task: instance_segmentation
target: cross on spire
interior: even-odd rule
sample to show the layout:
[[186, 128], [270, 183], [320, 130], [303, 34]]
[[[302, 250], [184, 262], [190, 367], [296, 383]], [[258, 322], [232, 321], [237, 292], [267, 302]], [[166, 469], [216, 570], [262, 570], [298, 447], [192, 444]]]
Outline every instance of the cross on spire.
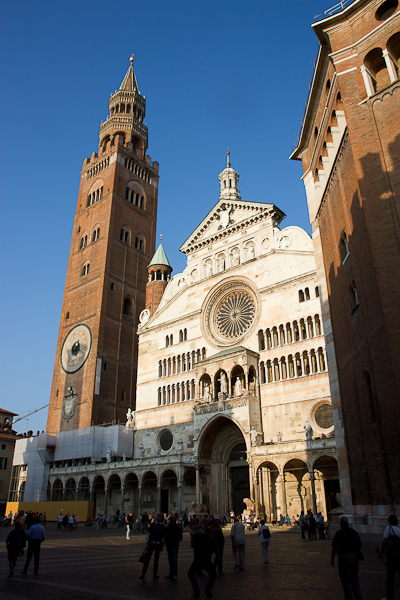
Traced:
[[227, 162], [226, 166], [229, 167], [231, 166], [230, 161], [230, 153], [229, 148], [228, 146], [227, 153]]

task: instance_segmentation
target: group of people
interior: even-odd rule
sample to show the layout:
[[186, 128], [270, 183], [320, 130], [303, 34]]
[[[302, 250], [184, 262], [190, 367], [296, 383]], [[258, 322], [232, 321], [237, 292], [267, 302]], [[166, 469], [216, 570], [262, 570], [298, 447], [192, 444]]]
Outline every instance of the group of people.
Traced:
[[23, 514], [18, 516], [14, 523], [14, 528], [7, 537], [6, 541], [6, 545], [8, 553], [9, 567], [9, 573], [8, 577], [14, 576], [14, 571], [18, 557], [24, 555], [24, 550], [28, 541], [28, 547], [26, 559], [22, 574], [26, 575], [28, 570], [29, 565], [33, 555], [34, 559], [34, 574], [37, 575], [39, 567], [39, 559], [41, 543], [45, 540], [46, 536], [45, 530], [43, 526], [40, 522], [39, 516], [33, 516], [33, 522], [25, 533], [24, 528], [26, 521], [23, 511], [19, 511]]
[[71, 514], [69, 513], [64, 515], [60, 513], [57, 519], [57, 529], [60, 530], [62, 529], [63, 531], [77, 529], [79, 524], [79, 518], [77, 514]]
[[307, 531], [309, 540], [317, 540], [317, 530], [320, 541], [326, 539], [325, 532], [325, 520], [321, 512], [318, 512], [316, 519], [311, 509], [308, 509], [305, 515], [303, 510], [296, 520], [296, 524], [300, 526], [301, 530], [301, 539], [306, 540], [305, 534]]
[[[225, 538], [221, 526], [221, 520], [213, 517], [213, 515], [201, 517], [194, 515], [188, 523], [190, 533], [191, 547], [193, 551], [193, 561], [188, 572], [188, 576], [193, 588], [193, 597], [199, 597], [200, 590], [197, 578], [202, 576], [204, 571], [209, 575], [205, 588], [206, 597], [211, 597], [213, 588], [217, 575], [224, 576], [223, 567], [223, 561]], [[183, 538], [183, 524], [177, 514], [171, 514], [165, 519], [165, 514], [161, 513], [153, 518], [148, 528], [145, 547], [140, 559], [143, 564], [142, 572], [139, 579], [144, 580], [151, 560], [154, 553], [153, 572], [153, 579], [159, 579], [158, 570], [160, 554], [166, 546], [169, 566], [169, 573], [166, 578], [176, 581], [178, 576], [178, 555], [179, 545]], [[230, 532], [230, 538], [234, 561], [234, 570], [244, 571], [245, 549], [245, 525], [240, 517], [235, 516]], [[265, 525], [265, 521], [261, 520], [258, 531], [264, 563], [268, 565], [268, 547], [271, 535], [269, 527]]]
[[46, 513], [37, 513], [30, 511], [19, 510], [14, 513], [11, 510], [2, 520], [2, 525], [8, 527], [15, 526], [17, 519], [21, 524], [22, 529], [29, 529], [32, 525], [37, 516], [41, 525], [45, 527], [47, 520]]

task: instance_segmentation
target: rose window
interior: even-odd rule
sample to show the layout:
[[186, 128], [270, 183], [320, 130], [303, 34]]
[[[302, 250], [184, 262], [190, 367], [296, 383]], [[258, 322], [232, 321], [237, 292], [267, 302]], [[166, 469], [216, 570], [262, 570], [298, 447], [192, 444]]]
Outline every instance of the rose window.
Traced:
[[232, 340], [241, 337], [249, 330], [253, 323], [256, 311], [253, 298], [247, 293], [243, 291], [235, 291], [223, 299], [216, 310], [216, 318], [215, 320], [216, 328], [221, 335]]

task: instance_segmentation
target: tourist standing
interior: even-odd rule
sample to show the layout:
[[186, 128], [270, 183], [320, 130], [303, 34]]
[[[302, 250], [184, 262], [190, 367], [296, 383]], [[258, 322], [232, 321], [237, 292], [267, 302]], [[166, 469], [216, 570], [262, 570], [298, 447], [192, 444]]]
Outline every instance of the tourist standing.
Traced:
[[62, 513], [60, 513], [57, 519], [57, 529], [60, 530], [61, 530], [62, 525], [63, 521], [63, 517]]
[[271, 536], [270, 532], [269, 527], [265, 525], [265, 521], [261, 520], [258, 530], [257, 534], [260, 538], [262, 552], [264, 560], [264, 564], [268, 564], [269, 560], [268, 553], [268, 548]]
[[232, 547], [235, 564], [234, 569], [240, 569], [240, 571], [244, 571], [245, 545], [245, 528], [239, 517], [235, 517], [234, 522], [232, 526], [230, 534], [232, 543]]
[[146, 544], [145, 551], [147, 555], [145, 563], [143, 565], [142, 573], [139, 579], [144, 579], [146, 573], [153, 553], [155, 554], [153, 568], [153, 578], [158, 580], [159, 576], [157, 574], [158, 569], [159, 557], [163, 549], [165, 527], [163, 523], [164, 519], [164, 515], [160, 512], [155, 519], [155, 521], [150, 524], [146, 538]]
[[324, 540], [325, 539], [324, 526], [324, 518], [321, 512], [319, 512], [317, 518], [317, 526], [319, 534], [319, 539], [322, 540], [320, 539]]
[[170, 515], [169, 523], [165, 529], [164, 535], [164, 539], [167, 551], [169, 566], [169, 574], [165, 577], [169, 579], [177, 580], [178, 560], [178, 556], [179, 544], [182, 540], [183, 534], [181, 526], [177, 524], [175, 515]]
[[211, 531], [209, 527], [205, 527], [205, 531], [198, 530], [191, 533], [193, 549], [194, 549], [194, 559], [188, 571], [188, 575], [193, 588], [193, 596], [197, 598], [200, 594], [200, 589], [196, 578], [196, 574], [200, 574], [203, 569], [209, 574], [209, 578], [205, 588], [205, 593], [206, 597], [212, 597], [212, 590], [217, 576], [215, 568], [211, 561], [211, 557], [215, 549], [215, 543], [211, 535]]
[[14, 573], [14, 570], [18, 556], [23, 552], [23, 550], [26, 546], [26, 536], [21, 521], [17, 520], [15, 523], [15, 528], [9, 534], [6, 539], [6, 545], [8, 553], [9, 567], [9, 573], [8, 577], [12, 577]]
[[39, 517], [35, 517], [34, 523], [28, 530], [26, 534], [28, 538], [28, 548], [26, 562], [22, 573], [26, 575], [33, 554], [34, 557], [34, 574], [37, 575], [39, 566], [39, 560], [41, 544], [46, 538], [45, 530], [39, 522]]
[[338, 554], [338, 569], [345, 597], [345, 600], [362, 600], [362, 595], [358, 578], [359, 561], [362, 557], [360, 549], [361, 547], [361, 541], [357, 532], [353, 529], [349, 527], [347, 517], [341, 515], [340, 520], [340, 530], [336, 532], [332, 544], [331, 565], [334, 566], [334, 559], [336, 554]]
[[224, 546], [225, 542], [225, 538], [223, 532], [221, 528], [220, 519], [215, 519], [214, 524], [211, 535], [215, 543], [215, 554], [214, 567], [216, 567], [220, 576], [225, 576], [224, 572], [222, 571], [223, 557]]
[[305, 537], [306, 521], [305, 523], [304, 511], [301, 511], [300, 517], [299, 518], [298, 523], [301, 529], [301, 539], [303, 540], [307, 539]]
[[394, 589], [396, 573], [400, 576], [400, 527], [398, 527], [398, 520], [396, 515], [390, 515], [388, 519], [389, 523], [384, 532], [379, 558], [382, 558], [384, 552], [387, 558], [387, 562], [386, 566], [387, 572], [387, 578], [386, 583], [387, 587], [386, 600], [394, 600]]

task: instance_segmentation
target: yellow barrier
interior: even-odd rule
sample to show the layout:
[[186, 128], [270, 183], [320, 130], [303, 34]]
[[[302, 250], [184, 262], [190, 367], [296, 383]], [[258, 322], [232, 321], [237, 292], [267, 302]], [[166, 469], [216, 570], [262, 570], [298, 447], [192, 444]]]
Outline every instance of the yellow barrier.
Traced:
[[8, 502], [6, 508], [6, 515], [8, 515], [11, 510], [14, 514], [20, 510], [24, 510], [24, 512], [35, 512], [35, 514], [46, 513], [46, 517], [47, 521], [56, 521], [60, 513], [64, 515], [69, 513], [71, 514], [78, 515], [80, 523], [84, 522], [89, 518], [93, 518], [94, 505], [93, 501], [55, 501], [49, 502]]

